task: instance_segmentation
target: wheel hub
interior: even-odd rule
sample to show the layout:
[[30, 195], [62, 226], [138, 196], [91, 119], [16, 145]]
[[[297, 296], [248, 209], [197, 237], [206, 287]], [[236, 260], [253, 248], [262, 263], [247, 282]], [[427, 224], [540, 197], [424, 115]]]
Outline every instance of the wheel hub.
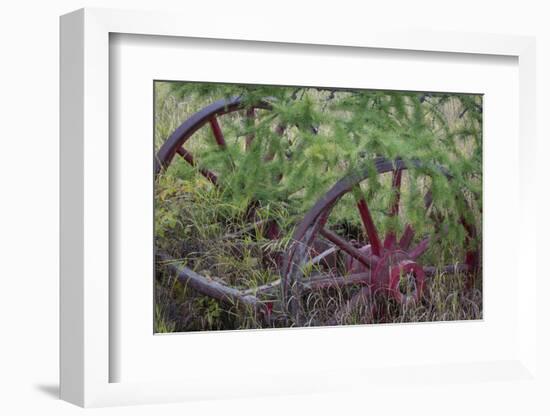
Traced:
[[[396, 246], [389, 248], [383, 248], [381, 256], [374, 267], [371, 272], [371, 286], [374, 291], [384, 291], [388, 292], [390, 296], [398, 302], [405, 304], [414, 301], [420, 300], [425, 286], [425, 274], [421, 265], [406, 251]], [[369, 272], [369, 268], [355, 259], [349, 257], [347, 263], [348, 272], [352, 274]], [[370, 245], [366, 245], [358, 249], [365, 255], [370, 256], [372, 251]], [[405, 280], [407, 285], [402, 285]]]

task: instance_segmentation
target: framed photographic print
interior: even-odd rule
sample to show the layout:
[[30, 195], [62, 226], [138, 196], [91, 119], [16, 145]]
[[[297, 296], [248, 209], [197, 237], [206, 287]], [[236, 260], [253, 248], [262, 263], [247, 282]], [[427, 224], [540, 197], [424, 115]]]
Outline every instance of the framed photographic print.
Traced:
[[[535, 226], [525, 207], [534, 194], [527, 168], [534, 159], [534, 42], [531, 38], [470, 34], [350, 30], [329, 36], [314, 25], [307, 35], [297, 29], [281, 33], [271, 26], [242, 35], [233, 33], [229, 24], [206, 29], [199, 19], [182, 28], [179, 15], [87, 9], [61, 17], [61, 212], [61, 396], [81, 406], [147, 403], [213, 398], [368, 389], [384, 398], [393, 379], [402, 380], [392, 388], [407, 396], [424, 385], [460, 382], [463, 390], [483, 388], [487, 395], [496, 394], [499, 381], [516, 390], [527, 380], [536, 387], [535, 267], [531, 248]], [[512, 217], [522, 226], [508, 228], [504, 239], [500, 227]]]
[[245, 329], [482, 319], [481, 219], [482, 185], [482, 95], [469, 94], [343, 89], [326, 87], [276, 86], [175, 81], [155, 81], [155, 254], [155, 332]]

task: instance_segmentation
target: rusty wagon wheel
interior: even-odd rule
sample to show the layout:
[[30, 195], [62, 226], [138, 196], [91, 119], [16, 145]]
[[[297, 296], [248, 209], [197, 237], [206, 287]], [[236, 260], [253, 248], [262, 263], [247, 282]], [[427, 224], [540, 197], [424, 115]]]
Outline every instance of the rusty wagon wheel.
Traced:
[[[220, 186], [219, 175], [224, 172], [217, 172], [210, 167], [200, 164], [186, 145], [193, 136], [202, 129], [210, 129], [214, 138], [216, 146], [222, 151], [227, 151], [227, 143], [222, 127], [224, 123], [219, 121], [225, 116], [236, 113], [243, 113], [248, 123], [254, 123], [259, 110], [272, 110], [268, 97], [251, 105], [244, 102], [241, 97], [234, 97], [229, 99], [220, 99], [198, 111], [185, 120], [166, 140], [155, 155], [154, 166], [154, 174], [156, 179], [174, 163], [176, 156], [180, 157], [215, 186]], [[239, 305], [256, 310], [264, 320], [269, 313], [271, 303], [264, 304], [254, 295], [255, 291], [247, 290], [240, 290], [229, 286], [221, 279], [203, 276], [186, 267], [175, 266], [173, 257], [163, 252], [157, 252], [157, 258], [166, 264], [168, 269], [177, 274], [179, 280], [205, 295], [231, 305]], [[278, 224], [271, 220], [263, 221], [262, 232], [268, 239], [278, 239], [280, 233]], [[230, 239], [238, 237], [242, 234], [256, 229], [258, 222], [254, 222], [249, 226], [244, 228], [238, 232], [226, 234], [223, 238]], [[244, 151], [248, 151], [255, 137], [253, 133], [248, 133], [244, 139]], [[279, 137], [284, 134], [286, 127], [282, 122], [275, 125], [275, 132]], [[250, 205], [250, 220], [254, 221], [255, 202]], [[263, 155], [264, 161], [270, 161], [275, 155], [268, 153]], [[277, 256], [274, 261], [280, 261]]]
[[[272, 110], [268, 97], [253, 104], [246, 104], [241, 97], [233, 97], [229, 99], [221, 99], [196, 112], [180, 125], [167, 139], [156, 154], [154, 166], [155, 178], [172, 164], [177, 154], [191, 166], [197, 168], [198, 172], [214, 185], [219, 185], [219, 175], [223, 172], [215, 172], [211, 168], [201, 165], [185, 145], [199, 130], [209, 127], [214, 137], [217, 147], [222, 151], [227, 151], [227, 145], [220, 120], [224, 116], [234, 113], [243, 113], [248, 123], [254, 124], [258, 110]], [[269, 220], [265, 225], [265, 235], [270, 239], [276, 239], [280, 237], [279, 225]], [[245, 136], [244, 151], [248, 151], [255, 137], [253, 132]], [[251, 221], [254, 221], [256, 207], [256, 202], [252, 201], [247, 213]], [[287, 126], [279, 122], [275, 128], [275, 133], [279, 136], [283, 136]], [[274, 154], [267, 153], [263, 157], [265, 162], [274, 159]], [[281, 181], [281, 175], [276, 179]]]
[[[207, 125], [210, 127], [217, 145], [222, 150], [226, 150], [227, 144], [219, 120], [223, 116], [231, 113], [240, 112], [245, 112], [248, 119], [253, 120], [257, 109], [269, 110], [272, 106], [266, 101], [261, 101], [253, 105], [245, 105], [240, 97], [235, 97], [228, 99], [221, 99], [209, 105], [191, 116], [174, 131], [160, 148], [156, 155], [154, 171], [156, 176], [167, 169], [172, 162], [176, 154], [180, 156], [190, 165], [194, 167], [197, 166], [197, 162], [189, 150], [184, 147], [187, 141], [198, 131]], [[213, 172], [204, 167], [200, 167], [199, 172], [212, 183], [216, 184], [218, 180], [217, 175]], [[247, 146], [253, 139], [253, 135], [246, 136]]]
[[[357, 212], [369, 243], [363, 245], [347, 240], [328, 228], [327, 223], [331, 212], [346, 194], [354, 192], [369, 177], [368, 168], [363, 173], [347, 176], [335, 184], [306, 214], [295, 230], [291, 244], [287, 250], [282, 270], [282, 293], [283, 305], [293, 325], [311, 324], [303, 305], [303, 295], [314, 289], [341, 287], [352, 285], [361, 287], [347, 302], [348, 308], [366, 301], [370, 294], [382, 292], [399, 303], [407, 303], [421, 299], [427, 277], [439, 271], [449, 273], [463, 273], [469, 276], [468, 281], [470, 286], [478, 271], [480, 255], [476, 243], [476, 227], [462, 216], [459, 220], [464, 228], [464, 258], [462, 262], [438, 267], [421, 263], [422, 256], [430, 247], [438, 244], [445, 235], [445, 229], [440, 229], [432, 234], [415, 238], [417, 233], [410, 224], [405, 225], [402, 235], [398, 237], [394, 231], [388, 231], [382, 240], [374, 221], [363, 193], [356, 201]], [[392, 196], [387, 215], [396, 218], [400, 213], [399, 205], [403, 172], [409, 169], [421, 169], [425, 166], [419, 161], [405, 162], [399, 159], [393, 161], [377, 157], [375, 163], [376, 175], [391, 175], [391, 186]], [[306, 278], [304, 274], [305, 265], [312, 263], [312, 244], [319, 239], [324, 239], [333, 245], [333, 249], [345, 254], [346, 264], [343, 271], [334, 268], [325, 274]], [[435, 229], [439, 228], [437, 215], [429, 213], [433, 201], [429, 190], [424, 197], [426, 214], [433, 222]], [[410, 288], [403, 290], [401, 285], [403, 276], [408, 279]], [[451, 175], [442, 168], [437, 168], [451, 181]]]

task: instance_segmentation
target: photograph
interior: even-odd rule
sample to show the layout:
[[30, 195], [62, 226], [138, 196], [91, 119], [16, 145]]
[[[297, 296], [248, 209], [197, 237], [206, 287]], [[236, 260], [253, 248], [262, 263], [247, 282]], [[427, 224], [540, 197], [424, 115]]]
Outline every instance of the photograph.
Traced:
[[451, 92], [400, 91], [318, 86], [264, 85], [155, 80], [152, 85], [154, 100], [154, 172], [154, 333], [243, 330], [478, 320], [483, 319], [482, 226], [483, 200], [483, 95]]

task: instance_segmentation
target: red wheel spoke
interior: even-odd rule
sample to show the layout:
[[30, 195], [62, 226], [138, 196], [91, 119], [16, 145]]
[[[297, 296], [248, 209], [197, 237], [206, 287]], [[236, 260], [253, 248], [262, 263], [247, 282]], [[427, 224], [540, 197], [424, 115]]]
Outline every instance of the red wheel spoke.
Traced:
[[396, 242], [396, 238], [395, 233], [390, 231], [387, 234], [384, 241], [383, 246], [385, 249], [389, 249], [393, 248], [394, 245], [395, 247]]
[[411, 244], [415, 234], [414, 230], [410, 224], [407, 224], [404, 231], [402, 236], [399, 242], [399, 247], [400, 245], [401, 249], [406, 250], [410, 247]]
[[[255, 110], [254, 108], [250, 108], [246, 110], [247, 127], [250, 128], [254, 126], [255, 116]], [[247, 150], [250, 148], [251, 144], [255, 137], [255, 133], [250, 133], [246, 136], [245, 145], [245, 149]]]
[[357, 205], [365, 230], [372, 248], [372, 253], [377, 256], [380, 256], [381, 252], [381, 246], [377, 231], [373, 221], [367, 204], [364, 198], [362, 198], [358, 201]]
[[[222, 131], [218, 122], [216, 116], [209, 119], [210, 125], [216, 141], [219, 147], [224, 151], [227, 147]], [[231, 169], [235, 169], [235, 164], [230, 155], [229, 155], [228, 159], [228, 163]]]
[[[192, 155], [192, 154], [182, 147], [180, 147], [177, 151], [178, 154], [183, 157], [185, 161], [195, 168], [196, 164], [196, 163]], [[199, 172], [206, 178], [211, 182], [214, 184], [217, 184], [217, 176], [213, 173], [206, 169], [200, 168], [199, 167]]]
[[[392, 187], [391, 204], [389, 212], [389, 216], [393, 217], [398, 215], [399, 211], [400, 195], [401, 182], [402, 178], [402, 169], [394, 169], [392, 177]], [[391, 249], [395, 245], [396, 241], [396, 237], [395, 232], [391, 231], [386, 234], [383, 245], [384, 249]]]
[[424, 253], [426, 252], [429, 247], [429, 245], [431, 238], [429, 237], [425, 237], [419, 244], [409, 251], [409, 257], [414, 260], [415, 259], [419, 257]]
[[209, 122], [216, 141], [219, 146], [223, 148], [226, 148], [226, 143], [221, 129], [216, 117], [215, 116], [211, 118], [210, 118]]
[[350, 243], [346, 241], [334, 233], [324, 228], [319, 231], [321, 235], [344, 251], [367, 267], [371, 268], [376, 265], [377, 257], [372, 256], [368, 256], [364, 254], [356, 248]]
[[304, 287], [313, 290], [338, 287], [342, 288], [349, 285], [366, 285], [370, 283], [371, 272], [367, 272], [365, 273], [359, 273], [353, 274], [346, 276], [323, 276], [313, 277], [308, 280], [304, 281]]
[[402, 176], [402, 169], [397, 169], [393, 171], [392, 182], [392, 204], [390, 210], [390, 215], [393, 216], [397, 215], [399, 211], [400, 193], [401, 184]]

